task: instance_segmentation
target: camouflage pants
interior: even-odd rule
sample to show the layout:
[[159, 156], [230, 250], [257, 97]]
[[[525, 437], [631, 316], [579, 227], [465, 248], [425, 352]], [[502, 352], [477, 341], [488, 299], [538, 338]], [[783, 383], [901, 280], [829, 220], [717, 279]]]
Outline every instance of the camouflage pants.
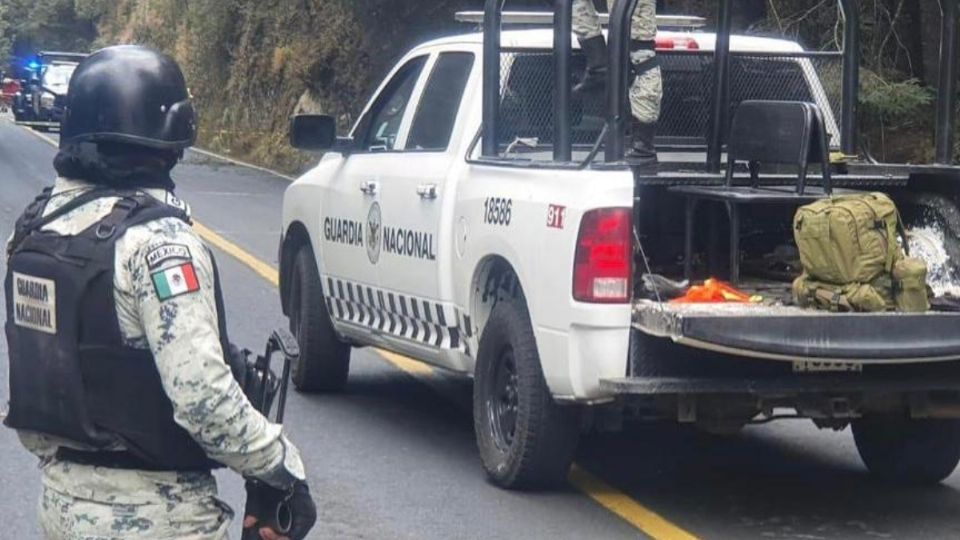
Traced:
[[[659, 120], [663, 90], [661, 70], [658, 66], [644, 72], [634, 80], [629, 92], [629, 99], [633, 115], [639, 122], [649, 124]], [[581, 39], [588, 39], [602, 35], [601, 25], [592, 0], [573, 0], [573, 32]], [[652, 41], [656, 36], [656, 0], [640, 0], [632, 17], [631, 40]], [[647, 50], [639, 50], [631, 53], [631, 60], [634, 66], [638, 67], [655, 58], [656, 52]], [[607, 0], [608, 8], [612, 8], [614, 0]]]
[[72, 497], [44, 486], [40, 502], [39, 514], [42, 531], [48, 540], [222, 540], [228, 538], [227, 531], [234, 512], [225, 504], [213, 497], [194, 501], [166, 502], [151, 504], [110, 504]]

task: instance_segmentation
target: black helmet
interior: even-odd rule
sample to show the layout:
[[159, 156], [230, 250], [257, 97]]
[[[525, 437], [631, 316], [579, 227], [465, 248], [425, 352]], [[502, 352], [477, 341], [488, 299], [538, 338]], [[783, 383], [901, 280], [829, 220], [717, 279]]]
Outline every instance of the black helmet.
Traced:
[[182, 72], [176, 62], [170, 57], [147, 47], [137, 46], [115, 46], [100, 50], [82, 61], [72, 76], [69, 86], [65, 115], [61, 128], [61, 148], [80, 142], [115, 142], [165, 150], [180, 151], [194, 144], [196, 136], [196, 117]]

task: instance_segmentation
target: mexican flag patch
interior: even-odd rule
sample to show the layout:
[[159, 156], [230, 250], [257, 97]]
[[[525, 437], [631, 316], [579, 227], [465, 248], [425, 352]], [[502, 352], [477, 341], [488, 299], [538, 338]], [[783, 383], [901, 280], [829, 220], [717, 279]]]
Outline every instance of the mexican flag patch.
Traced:
[[152, 274], [152, 279], [158, 296], [161, 301], [165, 301], [176, 297], [182, 295], [199, 291], [200, 287], [198, 282], [193, 263], [186, 263], [181, 265], [157, 272]]

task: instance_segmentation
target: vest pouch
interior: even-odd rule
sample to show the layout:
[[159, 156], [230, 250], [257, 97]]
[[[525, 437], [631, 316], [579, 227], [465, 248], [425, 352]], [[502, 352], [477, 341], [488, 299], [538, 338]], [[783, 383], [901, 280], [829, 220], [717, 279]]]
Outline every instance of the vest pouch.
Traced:
[[888, 301], [881, 292], [872, 285], [864, 284], [853, 284], [844, 288], [848, 290], [846, 294], [849, 302], [856, 312], [880, 312], [887, 311], [889, 307]]
[[96, 426], [117, 436], [131, 453], [146, 461], [167, 469], [180, 471], [209, 470], [214, 466], [201, 448], [186, 431], [175, 422], [172, 404], [164, 390], [152, 354], [147, 350], [134, 352], [130, 349], [101, 346], [80, 346], [80, 361], [83, 383], [87, 390], [87, 407]]
[[795, 280], [793, 286], [794, 299], [799, 307], [835, 312], [880, 312], [885, 311], [891, 306], [882, 291], [869, 284], [832, 285], [811, 279], [808, 275], [804, 274]]
[[926, 281], [927, 273], [927, 266], [924, 261], [914, 258], [905, 258], [895, 262], [892, 273], [894, 282], [894, 300], [898, 311], [912, 313], [922, 313], [930, 310], [929, 294]]

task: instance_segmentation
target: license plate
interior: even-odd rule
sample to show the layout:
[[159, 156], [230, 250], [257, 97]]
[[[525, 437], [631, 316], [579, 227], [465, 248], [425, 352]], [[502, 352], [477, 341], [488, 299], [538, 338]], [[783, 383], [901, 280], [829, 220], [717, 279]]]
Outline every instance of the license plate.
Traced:
[[793, 371], [796, 373], [814, 373], [837, 372], [863, 372], [863, 365], [859, 363], [827, 362], [809, 361], [795, 361], [793, 364]]

